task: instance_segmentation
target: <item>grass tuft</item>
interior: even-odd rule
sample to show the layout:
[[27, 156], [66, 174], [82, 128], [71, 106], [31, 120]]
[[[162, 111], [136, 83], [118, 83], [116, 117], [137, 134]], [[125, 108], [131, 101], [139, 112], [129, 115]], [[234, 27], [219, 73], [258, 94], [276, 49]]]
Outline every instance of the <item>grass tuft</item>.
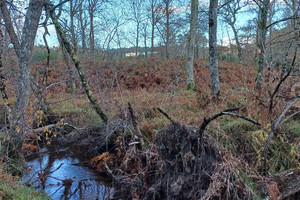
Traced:
[[16, 178], [11, 176], [7, 174], [1, 169], [0, 170], [0, 199], [3, 200], [12, 200], [10, 199], [17, 200], [48, 200], [52, 199], [43, 192], [36, 191], [34, 188], [31, 188], [24, 185], [20, 184]]

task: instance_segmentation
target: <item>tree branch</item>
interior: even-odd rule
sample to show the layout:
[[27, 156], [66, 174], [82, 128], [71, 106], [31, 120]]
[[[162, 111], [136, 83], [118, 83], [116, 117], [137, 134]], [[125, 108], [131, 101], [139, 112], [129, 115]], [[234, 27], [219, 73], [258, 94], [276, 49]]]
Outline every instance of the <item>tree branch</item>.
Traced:
[[294, 15], [294, 16], [289, 17], [281, 19], [272, 23], [265, 27], [268, 29], [274, 25], [276, 25], [278, 23], [286, 21], [292, 19], [298, 19], [299, 17]]
[[159, 108], [156, 109], [163, 114], [167, 119], [171, 121], [172, 124], [176, 123], [175, 122], [168, 114], [161, 109]]
[[9, 10], [7, 9], [7, 5], [5, 0], [0, 0], [0, 7], [2, 14], [3, 19], [4, 19], [6, 31], [7, 31], [10, 37], [10, 39], [12, 43], [15, 50], [15, 52], [18, 58], [20, 57], [20, 53], [21, 45], [19, 41], [13, 26], [11, 19]]
[[239, 108], [234, 108], [232, 109], [228, 109], [214, 115], [213, 116], [208, 118], [204, 118], [202, 123], [199, 128], [198, 134], [202, 137], [205, 130], [208, 124], [219, 117], [225, 115], [229, 115], [237, 117], [250, 122], [256, 125], [260, 126], [260, 123], [254, 120], [248, 118], [244, 116], [234, 113], [232, 112], [239, 110]]
[[61, 2], [53, 7], [53, 11], [54, 10], [59, 7], [68, 2], [69, 1], [71, 0], [65, 0]]

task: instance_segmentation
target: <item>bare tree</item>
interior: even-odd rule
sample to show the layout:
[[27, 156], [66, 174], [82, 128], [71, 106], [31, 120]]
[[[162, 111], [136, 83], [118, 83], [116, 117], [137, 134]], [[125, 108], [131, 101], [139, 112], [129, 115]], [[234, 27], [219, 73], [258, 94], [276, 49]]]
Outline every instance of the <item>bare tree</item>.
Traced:
[[144, 51], [145, 57], [146, 59], [148, 55], [147, 44], [147, 26], [148, 26], [147, 22], [144, 22], [143, 25], [143, 33], [142, 34], [144, 38]]
[[69, 0], [69, 5], [70, 21], [70, 31], [72, 43], [74, 47], [75, 53], [76, 55], [77, 53], [77, 40], [75, 32], [75, 21], [74, 23], [75, 17], [79, 11], [82, 6], [83, 2], [83, 0]]
[[218, 63], [217, 52], [217, 22], [218, 4], [218, 0], [210, 0], [209, 11], [209, 57], [210, 67], [211, 91], [213, 96], [215, 96], [219, 95], [220, 91], [219, 80]]
[[172, 12], [171, 5], [171, 4], [173, 0], [163, 0], [163, 2], [165, 6], [165, 15], [166, 19], [165, 28], [165, 54], [166, 58], [169, 58], [169, 53], [170, 37], [170, 16]]
[[197, 0], [191, 0], [191, 7], [190, 26], [190, 30], [188, 40], [187, 51], [186, 60], [187, 58], [186, 64], [187, 88], [190, 89], [194, 89], [195, 87], [193, 71], [194, 56], [195, 44], [196, 33], [197, 27], [198, 15], [198, 11], [199, 1]]
[[133, 20], [136, 24], [136, 43], [135, 52], [136, 56], [138, 55], [139, 37], [140, 33], [140, 29], [141, 23], [145, 20], [143, 11], [143, 7], [142, 7], [145, 2], [143, 1], [145, 0], [134, 0], [131, 5], [133, 18], [132, 18]]
[[150, 2], [151, 18], [150, 16], [151, 22], [151, 55], [153, 55], [154, 51], [154, 43], [155, 31], [155, 27], [160, 18], [161, 15], [159, 13], [160, 8], [161, 8], [158, 3], [158, 0], [149, 0]]
[[89, 25], [90, 30], [89, 31], [89, 40], [90, 56], [92, 60], [94, 60], [95, 46], [95, 30], [94, 32], [95, 24], [94, 26], [95, 16], [96, 12], [100, 9], [99, 8], [105, 0], [86, 0], [88, 1], [88, 5], [87, 7], [89, 15], [90, 22]]
[[88, 24], [87, 22], [86, 13], [84, 9], [83, 3], [82, 2], [79, 6], [78, 20], [80, 25], [81, 38], [82, 46], [83, 51], [85, 51], [87, 47], [86, 42], [86, 29]]
[[222, 12], [222, 16], [224, 20], [231, 28], [234, 34], [235, 44], [236, 42], [238, 53], [238, 60], [240, 64], [242, 61], [242, 48], [240, 42], [238, 33], [238, 29], [236, 28], [237, 16], [238, 12], [247, 5], [247, 4], [243, 2], [240, 0], [232, 0], [234, 1], [228, 2], [230, 3], [224, 2], [227, 4], [223, 7]]

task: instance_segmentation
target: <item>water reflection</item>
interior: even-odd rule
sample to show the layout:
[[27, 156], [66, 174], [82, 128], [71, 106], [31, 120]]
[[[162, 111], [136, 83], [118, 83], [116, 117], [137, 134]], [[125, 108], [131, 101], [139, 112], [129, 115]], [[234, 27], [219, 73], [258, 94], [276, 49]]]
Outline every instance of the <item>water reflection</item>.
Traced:
[[43, 190], [47, 193], [54, 199], [66, 199], [70, 200], [74, 199], [103, 200], [108, 199], [112, 195], [113, 189], [103, 182], [105, 181], [95, 174], [86, 167], [85, 166], [84, 158], [82, 158], [78, 155], [74, 154], [69, 148], [61, 149], [54, 149], [43, 149], [38, 157], [27, 161], [28, 170], [23, 177], [22, 181], [32, 185], [39, 190]]

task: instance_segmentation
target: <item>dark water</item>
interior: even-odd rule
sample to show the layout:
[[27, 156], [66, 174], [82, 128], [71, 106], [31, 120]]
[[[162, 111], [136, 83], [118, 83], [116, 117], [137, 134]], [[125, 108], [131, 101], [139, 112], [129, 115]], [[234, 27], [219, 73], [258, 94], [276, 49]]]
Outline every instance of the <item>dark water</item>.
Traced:
[[103, 200], [107, 199], [112, 195], [113, 189], [103, 179], [86, 167], [86, 162], [87, 160], [80, 155], [75, 153], [68, 148], [61, 149], [55, 148], [49, 149], [43, 148], [38, 156], [27, 161], [28, 170], [25, 173], [22, 179], [23, 183], [27, 183], [32, 185], [39, 190], [43, 190], [54, 200], [66, 199], [75, 200], [79, 199], [86, 200]]

